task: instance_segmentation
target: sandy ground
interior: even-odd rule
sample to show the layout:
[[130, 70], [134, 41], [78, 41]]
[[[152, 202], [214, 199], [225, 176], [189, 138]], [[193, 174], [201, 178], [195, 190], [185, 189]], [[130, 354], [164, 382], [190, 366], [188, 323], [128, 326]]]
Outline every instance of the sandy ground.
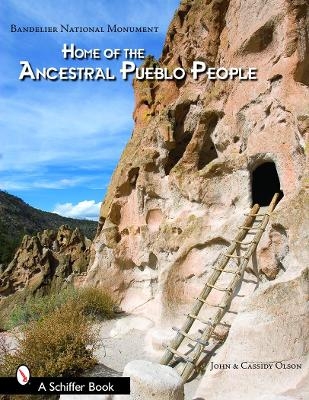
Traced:
[[[145, 360], [158, 362], [157, 356], [152, 353], [148, 352], [144, 342], [146, 331], [153, 326], [153, 321], [142, 316], [136, 315], [126, 315], [112, 320], [103, 322], [99, 327], [100, 331], [100, 337], [102, 341], [102, 345], [96, 353], [99, 363], [99, 365], [87, 375], [94, 376], [121, 376], [125, 366], [129, 361], [136, 360]], [[89, 398], [89, 400], [97, 400], [102, 399], [102, 395], [61, 395], [60, 400], [84, 400]], [[196, 378], [195, 380], [185, 385], [185, 400], [191, 400], [199, 382]]]

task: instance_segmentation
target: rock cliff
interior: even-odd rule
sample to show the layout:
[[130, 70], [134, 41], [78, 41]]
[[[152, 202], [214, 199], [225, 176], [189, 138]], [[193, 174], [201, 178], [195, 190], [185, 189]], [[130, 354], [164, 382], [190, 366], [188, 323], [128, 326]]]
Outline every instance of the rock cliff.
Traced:
[[0, 190], [0, 269], [5, 267], [13, 258], [16, 251], [20, 244], [22, 239], [25, 234], [32, 236], [39, 232], [47, 229], [54, 230], [58, 230], [61, 225], [68, 225], [72, 230], [76, 227], [80, 229], [88, 238], [93, 239], [96, 231], [96, 222], [89, 220], [81, 220], [63, 217], [54, 213], [43, 211], [30, 206], [21, 199], [4, 191]]
[[166, 328], [179, 319], [203, 286], [212, 264], [234, 236], [243, 216], [255, 201], [265, 206], [274, 192], [281, 190], [282, 197], [258, 248], [256, 258], [261, 282], [247, 271], [242, 301], [238, 303], [228, 338], [215, 357], [221, 362], [254, 361], [282, 361], [302, 363], [301, 371], [279, 370], [274, 374], [240, 371], [231, 375], [228, 371], [207, 372], [196, 395], [198, 399], [255, 398], [305, 398], [305, 359], [308, 349], [306, 338], [308, 310], [305, 305], [308, 294], [308, 265], [309, 257], [308, 236], [309, 204], [308, 200], [309, 70], [309, 6], [307, 0], [183, 0], [169, 27], [161, 57], [158, 61], [148, 57], [144, 65], [156, 65], [172, 69], [176, 67], [189, 68], [196, 59], [215, 67], [257, 67], [258, 81], [211, 81], [204, 78], [193, 80], [189, 73], [183, 81], [135, 81], [134, 132], [114, 173], [101, 210], [98, 232], [92, 248], [87, 284], [108, 287], [120, 296], [124, 310], [137, 310], [153, 317], [156, 328], [149, 331], [147, 339], [154, 350], [159, 349], [161, 342], [168, 334]]
[[90, 257], [90, 251], [91, 241], [84, 236], [78, 228], [72, 230], [67, 225], [63, 225], [57, 230], [45, 230], [34, 236], [25, 235], [11, 262], [0, 274], [0, 316], [14, 306], [14, 295], [27, 297], [36, 294], [42, 295], [61, 290], [69, 281], [78, 285], [82, 277], [86, 272]]

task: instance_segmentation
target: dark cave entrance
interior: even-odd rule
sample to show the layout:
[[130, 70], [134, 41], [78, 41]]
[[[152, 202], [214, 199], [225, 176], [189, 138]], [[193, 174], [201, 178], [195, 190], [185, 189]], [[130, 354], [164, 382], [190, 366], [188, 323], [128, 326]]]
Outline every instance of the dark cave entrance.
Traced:
[[275, 193], [279, 193], [280, 194], [278, 202], [283, 198], [283, 192], [280, 188], [280, 182], [276, 167], [274, 162], [265, 162], [253, 170], [252, 175], [252, 203], [253, 205], [257, 203], [261, 206], [268, 206], [270, 203]]

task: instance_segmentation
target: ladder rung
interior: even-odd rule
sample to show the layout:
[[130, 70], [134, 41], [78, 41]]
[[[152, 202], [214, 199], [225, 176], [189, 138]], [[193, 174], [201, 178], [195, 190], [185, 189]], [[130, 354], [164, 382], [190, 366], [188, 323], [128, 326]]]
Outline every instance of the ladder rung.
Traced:
[[237, 275], [241, 275], [241, 272], [239, 271], [235, 271], [227, 269], [226, 271], [226, 269], [222, 269], [214, 267], [213, 270], [216, 270], [221, 272], [230, 273]]
[[207, 306], [218, 308], [222, 308], [222, 309], [226, 308], [226, 306], [218, 305], [211, 304], [209, 303], [205, 300], [198, 297], [198, 298], [195, 299], [198, 300], [202, 302]]
[[238, 255], [228, 254], [223, 255], [228, 258], [238, 258], [236, 259], [245, 258], [249, 258], [244, 256], [245, 255]]
[[250, 245], [254, 243], [257, 243], [253, 240], [248, 242], [244, 242], [237, 240], [234, 239], [230, 241], [234, 242], [238, 244], [245, 245]]
[[181, 353], [169, 346], [163, 343], [163, 347], [167, 348], [165, 349], [172, 353], [176, 355], [187, 362], [191, 363], [192, 363], [192, 365], [194, 360], [192, 358], [185, 355]]
[[176, 327], [172, 327], [173, 330], [177, 331], [177, 333], [178, 333], [192, 341], [196, 342], [204, 346], [207, 346], [209, 343], [205, 341], [203, 341], [199, 338], [194, 338], [187, 333], [180, 329]]
[[207, 321], [203, 319], [198, 316], [196, 316], [192, 314], [187, 314], [187, 316], [194, 319], [199, 321], [204, 324], [206, 324], [212, 327], [214, 327], [213, 323], [211, 321]]
[[210, 284], [208, 283], [206, 283], [207, 286], [214, 289], [219, 291], [232, 292], [232, 289], [221, 288]]
[[270, 216], [270, 213], [258, 213], [254, 214], [248, 213], [243, 214], [246, 216], [252, 216], [250, 217], [258, 216], [262, 216], [262, 217], [266, 216]]
[[256, 227], [252, 227], [240, 226], [237, 228], [246, 230], [250, 231], [251, 230], [260, 230], [264, 231], [265, 229], [266, 228]]

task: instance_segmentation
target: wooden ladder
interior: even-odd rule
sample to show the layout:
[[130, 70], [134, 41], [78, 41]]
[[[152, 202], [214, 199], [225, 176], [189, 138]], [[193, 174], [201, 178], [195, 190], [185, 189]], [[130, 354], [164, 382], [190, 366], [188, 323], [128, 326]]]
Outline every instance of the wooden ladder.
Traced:
[[[196, 299], [190, 313], [187, 314], [185, 322], [181, 329], [173, 328], [177, 333], [174, 339], [169, 345], [164, 345], [166, 350], [160, 362], [162, 365], [169, 365], [181, 360], [183, 367], [179, 373], [186, 383], [196, 368], [199, 359], [205, 347], [209, 345], [209, 339], [227, 311], [239, 285], [241, 284], [246, 267], [259, 242], [268, 223], [270, 215], [276, 206], [279, 196], [276, 192], [266, 212], [259, 213], [260, 207], [257, 203], [251, 209], [249, 214], [245, 214], [246, 218], [243, 225], [239, 226], [237, 235], [225, 252], [221, 254], [214, 266], [213, 271], [210, 275], [204, 287]], [[224, 293], [218, 305], [210, 304], [207, 299], [212, 291], [220, 291]], [[212, 318], [207, 320], [204, 319], [199, 315], [203, 307], [215, 307], [217, 310]], [[188, 355], [178, 350], [185, 338], [191, 344], [192, 349]], [[216, 284], [221, 274], [228, 274], [231, 278], [225, 286], [221, 287]], [[198, 337], [191, 333], [191, 328], [197, 320], [203, 327], [200, 331], [200, 336]], [[230, 262], [237, 260], [236, 264]], [[247, 237], [251, 237], [250, 241]]]

